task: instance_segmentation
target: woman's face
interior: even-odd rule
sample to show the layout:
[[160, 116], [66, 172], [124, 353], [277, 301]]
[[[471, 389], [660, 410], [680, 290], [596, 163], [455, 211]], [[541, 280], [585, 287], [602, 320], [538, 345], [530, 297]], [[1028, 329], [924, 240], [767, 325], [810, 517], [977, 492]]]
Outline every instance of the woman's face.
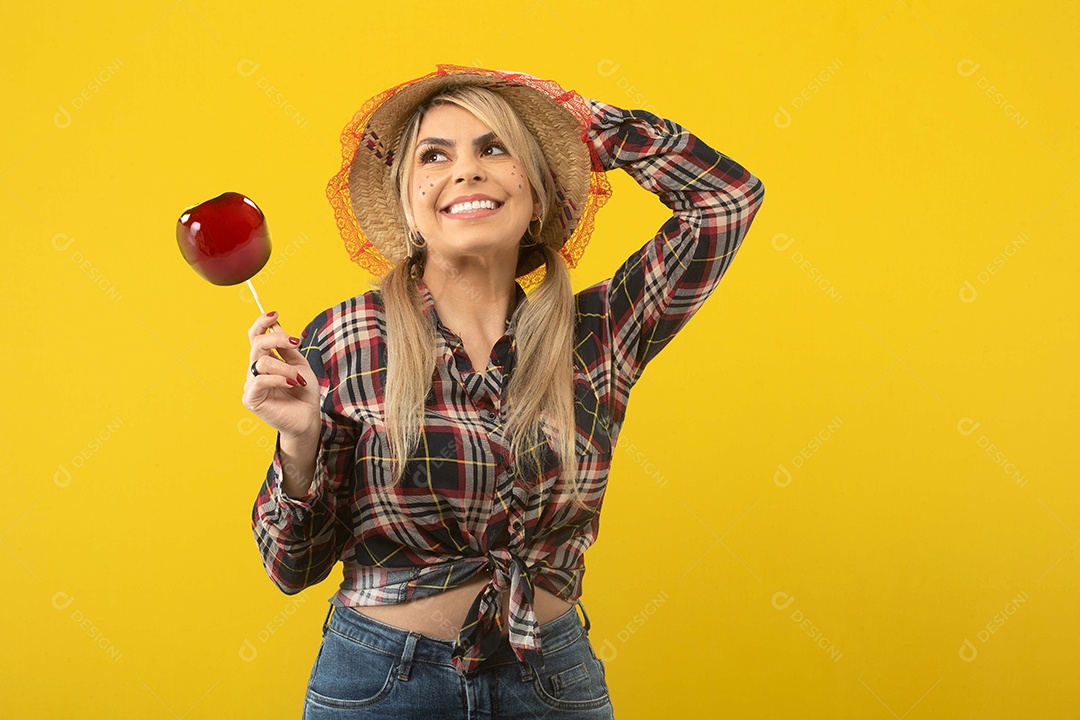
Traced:
[[435, 105], [426, 112], [421, 122], [412, 162], [412, 175], [409, 190], [409, 203], [416, 229], [428, 243], [428, 252], [436, 251], [446, 256], [480, 255], [490, 259], [501, 256], [516, 266], [518, 247], [531, 219], [539, 213], [539, 205], [534, 203], [530, 185], [521, 163], [511, 156], [492, 130], [469, 111], [456, 105]]

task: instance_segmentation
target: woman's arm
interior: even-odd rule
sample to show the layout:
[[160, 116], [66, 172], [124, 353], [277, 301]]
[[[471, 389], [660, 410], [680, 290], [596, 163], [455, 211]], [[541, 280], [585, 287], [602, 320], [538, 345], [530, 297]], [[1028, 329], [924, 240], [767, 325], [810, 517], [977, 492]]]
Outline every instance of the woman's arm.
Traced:
[[680, 125], [642, 110], [628, 111], [590, 99], [594, 119], [588, 133], [593, 152], [606, 170], [621, 168], [674, 212], [652, 239], [634, 253], [598, 288], [608, 322], [617, 388], [624, 401], [646, 366], [670, 341], [711, 295], [729, 266], [764, 198], [764, 184], [732, 159], [712, 149]]
[[335, 410], [332, 390], [338, 383], [327, 370], [326, 354], [321, 333], [330, 323], [329, 310], [314, 319], [303, 332], [305, 343], [300, 348], [319, 381], [322, 394], [321, 428], [311, 485], [302, 497], [291, 497], [282, 488], [283, 468], [292, 480], [299, 470], [285, 465], [279, 432], [273, 460], [252, 510], [252, 528], [268, 575], [283, 592], [292, 595], [326, 578], [352, 535], [350, 504], [355, 456], [356, 429]]

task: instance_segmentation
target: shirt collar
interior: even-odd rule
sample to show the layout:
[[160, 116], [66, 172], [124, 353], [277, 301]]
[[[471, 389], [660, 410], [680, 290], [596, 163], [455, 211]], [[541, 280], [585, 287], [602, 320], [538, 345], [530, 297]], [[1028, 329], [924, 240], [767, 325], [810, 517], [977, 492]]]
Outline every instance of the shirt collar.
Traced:
[[[414, 280], [424, 308], [434, 320], [437, 326], [448, 329], [440, 320], [430, 289], [422, 277], [416, 276]], [[527, 302], [527, 296], [520, 284], [515, 279], [515, 304], [511, 311], [511, 315], [506, 324], [506, 333], [513, 336], [518, 317], [523, 310]]]

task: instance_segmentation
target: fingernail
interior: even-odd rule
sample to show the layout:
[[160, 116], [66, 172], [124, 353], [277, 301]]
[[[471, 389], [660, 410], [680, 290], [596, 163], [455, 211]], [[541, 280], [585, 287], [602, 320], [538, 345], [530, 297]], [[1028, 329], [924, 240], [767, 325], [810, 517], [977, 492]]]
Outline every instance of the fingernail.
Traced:
[[273, 317], [277, 315], [277, 313], [276, 311], [272, 311], [267, 313], [266, 312], [266, 317]]
[[306, 381], [301, 374], [298, 373], [296, 379], [296, 380], [301, 386], [306, 387], [307, 384]]
[[291, 379], [287, 378], [286, 377], [286, 381], [289, 386], [295, 386], [297, 383]]
[[299, 345], [300, 341], [298, 338], [293, 337], [289, 337], [289, 342], [294, 345]]

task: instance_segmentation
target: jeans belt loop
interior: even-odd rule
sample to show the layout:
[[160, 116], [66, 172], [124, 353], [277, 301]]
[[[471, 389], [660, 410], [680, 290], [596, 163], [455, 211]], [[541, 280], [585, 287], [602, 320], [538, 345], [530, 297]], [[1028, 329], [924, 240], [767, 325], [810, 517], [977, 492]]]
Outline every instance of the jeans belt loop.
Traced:
[[325, 635], [328, 626], [330, 622], [331, 617], [335, 610], [335, 606], [331, 603], [328, 611], [323, 623], [322, 628], [322, 634]]
[[402, 654], [398, 677], [401, 680], [406, 681], [410, 678], [411, 666], [415, 649], [419, 638], [419, 634], [409, 631]]
[[576, 604], [579, 606], [584, 617], [584, 626], [585, 632], [587, 635], [591, 627], [591, 623], [588, 616], [587, 612], [585, 610], [583, 603], [579, 600]]
[[522, 682], [528, 683], [532, 681], [533, 677], [533, 669], [530, 663], [527, 661], [518, 661], [519, 668], [521, 672], [521, 676]]

